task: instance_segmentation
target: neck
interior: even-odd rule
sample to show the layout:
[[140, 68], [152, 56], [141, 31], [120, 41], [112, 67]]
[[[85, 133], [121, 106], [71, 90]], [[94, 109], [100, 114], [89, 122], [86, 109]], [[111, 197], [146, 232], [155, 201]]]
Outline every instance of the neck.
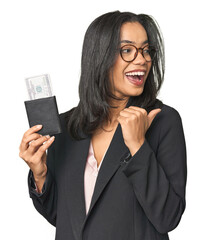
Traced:
[[122, 111], [126, 106], [129, 99], [128, 97], [127, 99], [121, 100], [113, 100], [112, 103], [109, 104], [112, 106], [118, 107], [116, 108], [110, 108], [109, 113], [109, 119], [110, 119], [106, 124], [110, 126], [116, 126], [114, 125], [118, 124], [117, 118], [118, 118], [120, 111]]

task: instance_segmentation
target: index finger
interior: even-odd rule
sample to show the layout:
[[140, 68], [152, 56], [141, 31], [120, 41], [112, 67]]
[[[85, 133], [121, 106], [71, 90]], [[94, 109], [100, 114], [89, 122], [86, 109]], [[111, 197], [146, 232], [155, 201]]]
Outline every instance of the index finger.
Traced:
[[38, 131], [42, 128], [42, 125], [36, 125], [30, 128], [24, 133], [24, 137], [26, 137], [31, 134]]
[[137, 111], [137, 110], [143, 113], [143, 114], [147, 114], [147, 111], [143, 108], [142, 108], [135, 106], [131, 106], [127, 109], [132, 109]]

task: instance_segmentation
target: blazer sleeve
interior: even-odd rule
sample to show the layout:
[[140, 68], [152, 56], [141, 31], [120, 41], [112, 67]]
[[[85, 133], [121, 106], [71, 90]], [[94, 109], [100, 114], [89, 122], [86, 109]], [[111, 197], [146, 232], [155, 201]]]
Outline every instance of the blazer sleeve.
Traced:
[[29, 171], [28, 180], [29, 194], [37, 211], [49, 221], [52, 225], [56, 226], [56, 209], [57, 197], [56, 186], [54, 178], [54, 160], [55, 156], [54, 143], [49, 147], [47, 154], [47, 173], [45, 182], [43, 188], [42, 193], [38, 193], [35, 189], [33, 174], [31, 170]]
[[124, 166], [123, 171], [129, 181], [132, 185], [136, 197], [143, 209], [147, 217], [156, 229], [159, 232], [163, 234], [173, 230], [178, 224], [185, 209], [186, 204], [185, 199], [185, 193], [187, 172], [186, 157], [186, 147], [181, 117], [175, 109], [171, 108], [168, 111], [161, 115], [159, 113], [159, 123], [157, 126], [160, 130], [157, 138], [158, 144], [157, 149], [155, 154], [146, 138], [144, 142], [140, 148]]

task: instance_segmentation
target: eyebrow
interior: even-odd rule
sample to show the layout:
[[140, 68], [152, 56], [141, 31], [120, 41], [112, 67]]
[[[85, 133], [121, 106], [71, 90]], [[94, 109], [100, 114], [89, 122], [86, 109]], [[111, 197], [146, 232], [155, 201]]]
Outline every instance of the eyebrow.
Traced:
[[[128, 40], [121, 40], [120, 43], [126, 43], [135, 44], [136, 42]], [[149, 42], [147, 41], [149, 40], [146, 40], [141, 44], [143, 45]]]

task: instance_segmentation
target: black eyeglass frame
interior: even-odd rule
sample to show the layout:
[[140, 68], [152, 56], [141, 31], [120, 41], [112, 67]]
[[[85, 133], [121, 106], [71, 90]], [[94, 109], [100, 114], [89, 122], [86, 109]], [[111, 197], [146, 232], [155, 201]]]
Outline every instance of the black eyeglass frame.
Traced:
[[[146, 45], [146, 46], [142, 48], [138, 48], [135, 46], [131, 44], [127, 44], [123, 46], [120, 48], [120, 53], [122, 59], [126, 62], [131, 62], [135, 60], [138, 55], [140, 49], [141, 51], [141, 53], [144, 58], [147, 62], [152, 62], [154, 59], [157, 53], [157, 49], [155, 47], [151, 46], [149, 46], [150, 49], [155, 50], [155, 52], [153, 58], [152, 57], [151, 61], [147, 61], [145, 57], [144, 56], [143, 52], [144, 48], [148, 47], [148, 45]], [[124, 59], [122, 55], [122, 51], [121, 50], [126, 46], [133, 46], [136, 50], [136, 54], [134, 56], [133, 60], [128, 61]]]

